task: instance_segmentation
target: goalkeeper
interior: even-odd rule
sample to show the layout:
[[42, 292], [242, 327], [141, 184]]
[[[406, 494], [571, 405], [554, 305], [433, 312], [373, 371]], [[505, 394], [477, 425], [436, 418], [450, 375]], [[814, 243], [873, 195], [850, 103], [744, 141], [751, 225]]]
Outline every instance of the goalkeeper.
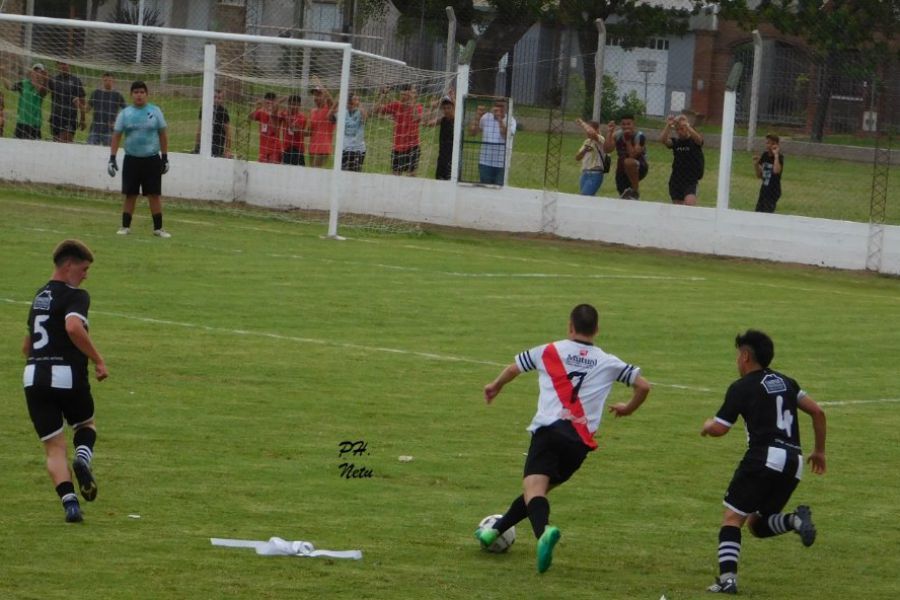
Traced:
[[170, 234], [162, 228], [161, 178], [169, 169], [167, 153], [168, 144], [167, 125], [162, 112], [157, 106], [148, 102], [148, 89], [144, 81], [134, 81], [131, 86], [131, 97], [133, 104], [120, 111], [116, 119], [111, 145], [107, 172], [114, 178], [118, 170], [116, 156], [123, 134], [125, 153], [122, 170], [122, 192], [125, 196], [122, 215], [122, 227], [116, 232], [121, 235], [129, 235], [138, 194], [147, 195], [153, 222], [153, 235], [162, 238], [171, 238]]

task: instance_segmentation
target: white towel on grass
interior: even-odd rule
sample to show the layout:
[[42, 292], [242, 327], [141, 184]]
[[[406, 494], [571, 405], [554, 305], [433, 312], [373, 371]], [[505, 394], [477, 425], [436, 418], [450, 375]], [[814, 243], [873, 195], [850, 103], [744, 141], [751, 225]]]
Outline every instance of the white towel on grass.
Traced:
[[305, 541], [288, 541], [278, 537], [272, 537], [267, 541], [263, 541], [217, 538], [210, 538], [211, 544], [217, 546], [245, 548], [254, 548], [258, 555], [269, 556], [323, 557], [358, 560], [362, 558], [362, 552], [358, 550], [341, 551], [321, 550], [316, 550], [312, 543]]

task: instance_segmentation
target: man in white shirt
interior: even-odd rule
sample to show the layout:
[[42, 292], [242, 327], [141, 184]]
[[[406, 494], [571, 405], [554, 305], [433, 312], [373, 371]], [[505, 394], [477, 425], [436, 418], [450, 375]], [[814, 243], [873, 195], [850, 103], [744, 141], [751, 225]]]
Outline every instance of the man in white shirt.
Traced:
[[479, 130], [482, 132], [482, 142], [479, 160], [479, 178], [481, 183], [497, 185], [503, 185], [505, 172], [507, 151], [507, 132], [515, 136], [516, 128], [516, 120], [506, 113], [506, 101], [502, 99], [497, 99], [494, 104], [489, 114], [484, 106], [477, 107], [475, 120], [470, 124], [469, 131], [471, 135], [477, 135]]
[[537, 569], [541, 574], [550, 567], [554, 547], [561, 535], [557, 527], [549, 525], [550, 506], [546, 496], [549, 491], [568, 480], [578, 469], [589, 452], [598, 447], [593, 437], [599, 426], [605, 402], [614, 382], [618, 381], [633, 388], [631, 401], [612, 405], [609, 410], [617, 416], [628, 416], [640, 407], [650, 392], [650, 384], [641, 375], [641, 369], [605, 352], [592, 344], [598, 333], [599, 314], [592, 305], [582, 304], [575, 307], [570, 314], [567, 339], [539, 346], [521, 353], [484, 390], [485, 400], [489, 405], [506, 384], [525, 371], [538, 370], [539, 395], [537, 412], [528, 428], [533, 435], [525, 464], [523, 485], [524, 493], [515, 499], [506, 513], [489, 528], [480, 528], [475, 535], [486, 549], [499, 535], [527, 517], [530, 521], [537, 540]]

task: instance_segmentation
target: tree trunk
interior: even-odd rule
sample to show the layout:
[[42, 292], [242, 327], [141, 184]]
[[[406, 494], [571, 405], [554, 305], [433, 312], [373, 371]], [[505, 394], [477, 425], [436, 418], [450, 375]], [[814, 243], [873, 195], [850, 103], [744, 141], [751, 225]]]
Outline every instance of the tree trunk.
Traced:
[[579, 47], [582, 58], [582, 65], [584, 78], [585, 94], [584, 106], [579, 108], [583, 119], [588, 120], [592, 119], [594, 96], [594, 90], [596, 78], [595, 58], [599, 34], [593, 22], [590, 22], [578, 28], [578, 39]]
[[471, 64], [471, 93], [493, 95], [495, 91], [496, 76], [498, 71], [498, 64], [503, 55], [510, 51], [533, 24], [530, 18], [527, 23], [500, 22], [500, 19], [494, 19], [477, 41]]
[[829, 51], [826, 56], [821, 77], [822, 82], [816, 104], [811, 135], [811, 140], [815, 142], [820, 142], [823, 140], [828, 111], [830, 105], [830, 101], [835, 82], [834, 73], [834, 66], [838, 58], [834, 51]]

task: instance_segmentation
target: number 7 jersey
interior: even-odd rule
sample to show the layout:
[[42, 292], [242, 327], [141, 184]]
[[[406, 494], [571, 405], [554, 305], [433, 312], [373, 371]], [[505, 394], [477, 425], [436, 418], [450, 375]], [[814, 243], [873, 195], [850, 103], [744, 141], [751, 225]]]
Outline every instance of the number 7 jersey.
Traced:
[[533, 433], [539, 428], [563, 420], [571, 421], [583, 443], [592, 449], [598, 447], [593, 437], [600, 424], [606, 399], [615, 381], [631, 386], [641, 373], [640, 368], [627, 363], [589, 343], [570, 340], [561, 340], [525, 351], [516, 356], [515, 362], [521, 372], [537, 370], [539, 374], [539, 394], [537, 411], [528, 429]]

